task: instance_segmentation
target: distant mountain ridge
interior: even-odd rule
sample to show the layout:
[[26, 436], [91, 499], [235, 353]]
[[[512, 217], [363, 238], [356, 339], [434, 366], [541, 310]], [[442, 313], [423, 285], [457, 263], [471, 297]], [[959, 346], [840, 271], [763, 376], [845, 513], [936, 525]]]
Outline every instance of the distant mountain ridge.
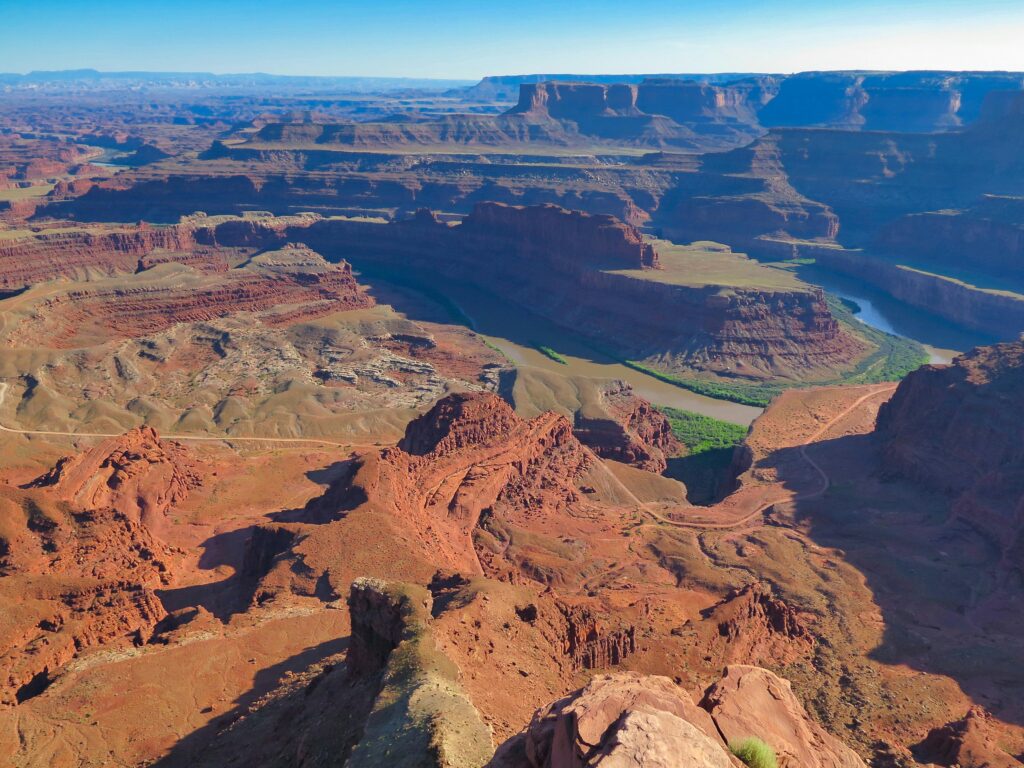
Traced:
[[217, 74], [208, 72], [99, 71], [94, 69], [76, 69], [71, 70], [33, 71], [24, 74], [14, 73], [0, 73], [0, 86], [27, 87], [76, 85], [82, 87], [95, 87], [113, 89], [120, 87], [220, 88], [269, 87], [291, 89], [340, 90], [351, 92], [374, 92], [413, 89], [440, 91], [472, 85], [473, 80], [388, 77], [280, 75], [264, 73]]

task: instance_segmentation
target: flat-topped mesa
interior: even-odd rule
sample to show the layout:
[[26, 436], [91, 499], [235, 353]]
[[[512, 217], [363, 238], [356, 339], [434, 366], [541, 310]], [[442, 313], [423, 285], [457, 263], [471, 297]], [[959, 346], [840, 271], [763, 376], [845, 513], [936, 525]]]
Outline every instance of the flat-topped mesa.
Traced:
[[638, 229], [609, 215], [592, 215], [551, 204], [521, 208], [500, 203], [486, 202], [478, 204], [460, 227], [465, 233], [490, 238], [502, 238], [517, 257], [531, 260], [539, 258], [561, 271], [601, 268], [628, 269], [660, 269], [658, 254], [652, 245], [645, 242]]
[[284, 234], [289, 227], [306, 226], [320, 218], [312, 215], [210, 219], [202, 215], [186, 216], [179, 223], [166, 226], [94, 224], [56, 227], [39, 231], [28, 230], [11, 232], [0, 244], [0, 289], [17, 289], [57, 278], [86, 279], [101, 275], [125, 274], [146, 270], [157, 264], [168, 262], [184, 263], [206, 272], [222, 272], [228, 269], [227, 253], [269, 248], [284, 243]]
[[611, 114], [640, 114], [637, 105], [638, 85], [622, 83], [607, 84], [597, 83], [568, 83], [553, 81], [520, 84], [519, 101], [507, 114], [531, 115], [543, 115], [558, 119], [574, 120], [582, 117]]
[[[757, 122], [755, 110], [774, 95], [774, 83], [753, 79], [724, 87], [695, 81], [675, 78], [647, 78], [639, 83], [602, 83], [549, 81], [520, 84], [519, 102], [505, 114], [549, 118], [582, 123], [582, 127], [590, 127], [587, 122], [596, 118], [622, 117], [648, 119], [663, 117], [681, 126], [714, 122], [728, 122], [741, 129], [753, 130]], [[644, 123], [635, 121], [629, 124], [635, 128]]]

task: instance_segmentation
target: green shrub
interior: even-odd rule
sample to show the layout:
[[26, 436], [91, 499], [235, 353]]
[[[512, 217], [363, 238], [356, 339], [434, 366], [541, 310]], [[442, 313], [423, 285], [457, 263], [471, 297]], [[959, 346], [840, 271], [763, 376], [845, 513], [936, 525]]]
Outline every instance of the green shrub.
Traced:
[[725, 448], [731, 449], [745, 438], [749, 428], [689, 411], [670, 407], [659, 408], [668, 418], [674, 436], [688, 448], [689, 455], [696, 455], [709, 451]]
[[551, 347], [534, 342], [533, 345], [536, 349], [550, 359], [562, 365], [567, 365], [568, 363], [566, 358]]
[[774, 750], [763, 741], [757, 738], [751, 737], [738, 742], [733, 742], [729, 744], [730, 751], [746, 765], [750, 768], [777, 768], [777, 759]]
[[681, 378], [632, 360], [622, 360], [624, 365], [663, 381], [705, 396], [757, 407], [765, 407], [783, 389], [779, 386], [770, 384], [746, 384]]
[[745, 427], [681, 409], [663, 407], [659, 409], [668, 417], [674, 436], [688, 448], [686, 457], [670, 457], [665, 475], [686, 484], [688, 501], [695, 504], [711, 504], [719, 498], [731, 466], [735, 446], [743, 440], [749, 430]]

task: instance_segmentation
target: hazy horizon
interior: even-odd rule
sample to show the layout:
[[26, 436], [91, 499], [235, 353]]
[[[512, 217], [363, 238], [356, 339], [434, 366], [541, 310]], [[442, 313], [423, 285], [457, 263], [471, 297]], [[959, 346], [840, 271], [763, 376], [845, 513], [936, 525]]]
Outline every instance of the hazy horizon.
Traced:
[[10, 73], [88, 69], [103, 71], [185, 72], [472, 80], [491, 75], [535, 73], [583, 74], [685, 72], [791, 72], [819, 70], [1024, 70], [1024, 4], [1008, 0], [901, 0], [857, 0], [832, 8], [808, 0], [699, 2], [638, 0], [627, 6], [610, 0], [550, 6], [539, 0], [523, 0], [511, 8], [460, 0], [444, 0], [428, 5], [410, 0], [382, 0], [374, 4], [312, 0], [267, 3], [257, 7], [239, 0], [134, 3], [129, 0], [53, 0], [45, 4], [21, 4], [0, 0], [0, 71]]

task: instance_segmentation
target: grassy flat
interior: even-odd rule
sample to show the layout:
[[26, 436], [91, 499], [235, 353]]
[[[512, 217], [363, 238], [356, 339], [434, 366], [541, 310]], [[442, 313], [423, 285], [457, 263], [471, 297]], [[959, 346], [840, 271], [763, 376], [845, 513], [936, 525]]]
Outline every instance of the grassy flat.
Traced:
[[721, 244], [704, 241], [681, 245], [664, 240], [653, 239], [652, 242], [658, 252], [663, 270], [610, 270], [615, 274], [619, 274], [655, 282], [693, 287], [715, 286], [775, 290], [805, 290], [809, 288], [790, 271], [765, 265], [741, 253], [736, 253]]
[[22, 187], [11, 189], [0, 189], [0, 201], [11, 202], [43, 197], [47, 194], [54, 188], [54, 184], [45, 184], [27, 187]]

